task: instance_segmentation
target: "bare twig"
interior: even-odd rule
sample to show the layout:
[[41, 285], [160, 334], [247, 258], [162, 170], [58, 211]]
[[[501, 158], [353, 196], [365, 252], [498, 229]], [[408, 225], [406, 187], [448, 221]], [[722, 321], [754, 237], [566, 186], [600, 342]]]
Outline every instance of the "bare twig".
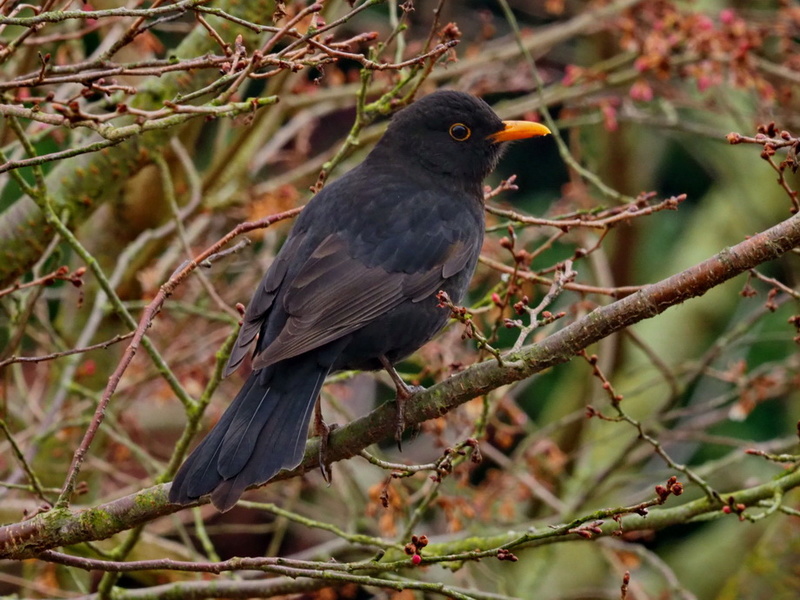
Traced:
[[98, 349], [105, 349], [112, 345], [130, 338], [135, 334], [131, 332], [129, 333], [115, 336], [108, 340], [90, 346], [79, 348], [74, 348], [41, 356], [30, 357], [26, 356], [12, 356], [4, 360], [0, 361], [0, 369], [8, 365], [16, 363], [35, 363], [48, 361], [71, 355], [84, 353]]

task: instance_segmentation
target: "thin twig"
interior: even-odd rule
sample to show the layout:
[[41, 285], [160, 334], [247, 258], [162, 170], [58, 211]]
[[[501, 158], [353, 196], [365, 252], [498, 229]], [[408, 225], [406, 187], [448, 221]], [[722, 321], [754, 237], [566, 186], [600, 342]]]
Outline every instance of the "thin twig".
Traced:
[[28, 356], [12, 356], [4, 360], [0, 361], [0, 369], [8, 365], [16, 363], [35, 363], [48, 361], [76, 354], [80, 354], [99, 349], [106, 349], [112, 345], [130, 338], [134, 335], [134, 331], [129, 333], [115, 336], [108, 340], [89, 346], [78, 348], [74, 348], [59, 352], [52, 353], [47, 355], [30, 357]]
[[144, 310], [133, 337], [118, 365], [110, 377], [97, 408], [93, 419], [74, 455], [61, 495], [56, 506], [65, 506], [73, 492], [81, 466], [103, 419], [107, 407], [116, 388], [144, 339], [145, 333], [169, 296], [201, 263], [224, 247], [230, 240], [244, 233], [257, 229], [267, 227], [278, 221], [293, 217], [301, 211], [297, 208], [264, 218], [255, 222], [244, 223], [236, 227], [217, 242], [190, 261], [159, 288], [159, 292], [148, 307]]

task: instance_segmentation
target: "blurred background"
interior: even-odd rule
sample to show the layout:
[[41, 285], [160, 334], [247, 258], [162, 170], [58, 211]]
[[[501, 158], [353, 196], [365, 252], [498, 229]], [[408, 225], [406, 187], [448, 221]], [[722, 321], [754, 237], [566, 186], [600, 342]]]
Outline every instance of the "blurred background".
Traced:
[[[541, 339], [599, 307], [681, 271], [796, 214], [800, 15], [798, 2], [499, 0], [323, 2], [251, 2], [20, 3], [0, 1], [0, 94], [0, 397], [2, 401], [0, 519], [12, 524], [57, 499], [75, 451], [143, 310], [177, 268], [240, 224], [303, 205], [318, 187], [362, 161], [395, 110], [438, 88], [460, 89], [481, 96], [505, 119], [553, 119], [559, 136], [512, 144], [488, 185], [487, 240], [467, 305], [474, 325], [500, 351]], [[163, 517], [109, 539], [61, 549], [76, 556], [123, 561], [166, 558], [202, 562], [242, 555], [349, 563], [399, 548], [423, 533], [441, 555], [491, 546], [496, 535], [544, 530], [607, 508], [636, 506], [675, 474], [686, 491], [665, 506], [758, 486], [797, 469], [800, 369], [798, 351], [798, 254], [793, 252], [588, 348], [602, 377], [581, 357], [512, 386], [503, 386], [420, 428], [399, 453], [389, 440], [369, 454], [392, 463], [431, 463], [472, 437], [478, 440], [481, 462], [469, 444], [440, 482], [426, 470], [402, 479], [360, 457], [334, 464], [332, 486], [315, 473], [265, 486], [224, 516], [207, 506]], [[382, 574], [395, 581], [445, 584], [444, 593], [352, 582], [332, 586], [319, 578], [269, 595], [308, 598], [419, 598], [436, 597], [574, 599], [633, 598], [798, 598], [799, 508], [796, 490], [738, 514], [677, 515], [657, 527], [590, 539], [566, 535], [512, 550], [519, 561], [470, 560]], [[196, 433], [208, 431], [246, 377], [246, 368], [221, 382], [213, 374], [226, 357], [216, 354], [237, 330], [237, 303], [246, 303], [283, 241], [291, 220], [246, 234], [251, 243], [191, 275], [170, 297], [121, 380], [78, 479], [73, 508], [94, 506], [169, 480]], [[239, 583], [266, 577], [253, 571], [211, 576], [160, 570], [111, 575], [35, 560], [0, 562], [0, 593], [26, 598], [113, 597], [123, 599], [180, 592], [181, 581], [198, 583], [194, 598], [217, 597], [209, 578]], [[406, 380], [427, 386], [490, 356], [454, 322], [436, 339], [400, 366]], [[327, 420], [343, 424], [395, 395], [384, 373], [335, 375], [321, 396]], [[545, 309], [560, 317], [520, 336], [532, 317], [521, 305], [537, 306], [568, 259], [578, 275]], [[614, 410], [605, 381], [620, 396], [626, 421]], [[761, 143], [729, 144], [729, 132], [754, 137]], [[761, 157], [769, 138], [776, 141], [776, 156]], [[749, 448], [784, 458], [776, 461], [744, 452]], [[632, 573], [627, 592], [620, 592], [625, 571]], [[75, 236], [58, 233], [55, 217]], [[587, 417], [587, 405], [608, 418]]]

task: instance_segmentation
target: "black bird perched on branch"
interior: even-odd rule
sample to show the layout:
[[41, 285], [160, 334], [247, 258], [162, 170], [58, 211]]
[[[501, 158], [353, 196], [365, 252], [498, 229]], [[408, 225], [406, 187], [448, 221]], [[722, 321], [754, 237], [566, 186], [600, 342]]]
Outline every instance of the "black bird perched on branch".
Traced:
[[411, 394], [391, 365], [418, 350], [443, 327], [450, 313], [437, 305], [436, 294], [443, 289], [455, 303], [460, 301], [472, 277], [482, 245], [484, 229], [482, 181], [496, 167], [502, 142], [551, 133], [544, 125], [522, 121], [502, 121], [486, 103], [469, 94], [443, 90], [424, 97], [394, 116], [387, 131], [363, 163], [320, 191], [302, 211], [286, 241], [251, 300], [225, 375], [236, 369], [257, 337], [252, 374], [215, 427], [182, 465], [168, 494], [173, 503], [188, 503], [210, 492], [213, 504], [222, 512], [231, 508], [248, 486], [266, 482], [282, 469], [295, 468], [303, 457], [310, 417], [326, 375], [335, 371], [388, 369], [398, 389], [398, 402]]

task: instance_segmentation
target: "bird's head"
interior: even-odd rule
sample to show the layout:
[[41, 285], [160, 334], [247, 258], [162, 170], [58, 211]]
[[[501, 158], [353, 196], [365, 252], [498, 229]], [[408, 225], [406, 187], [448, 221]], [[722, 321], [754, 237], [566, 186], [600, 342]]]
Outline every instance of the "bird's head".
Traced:
[[394, 160], [420, 165], [432, 177], [454, 180], [469, 188], [480, 185], [483, 180], [496, 166], [501, 154], [501, 148], [506, 141], [550, 134], [550, 130], [541, 124], [525, 121], [502, 121], [485, 101], [465, 93], [454, 91], [437, 91], [418, 100], [394, 116], [386, 132], [376, 148], [379, 155], [394, 157]]

